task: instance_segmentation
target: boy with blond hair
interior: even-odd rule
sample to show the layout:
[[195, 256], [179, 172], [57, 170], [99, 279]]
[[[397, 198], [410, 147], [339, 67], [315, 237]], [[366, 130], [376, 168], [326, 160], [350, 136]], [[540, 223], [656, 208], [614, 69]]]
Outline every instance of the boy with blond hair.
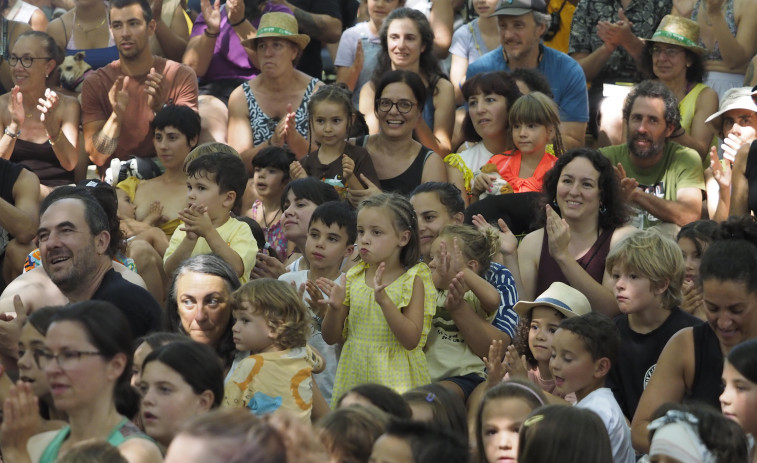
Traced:
[[621, 343], [617, 362], [611, 370], [607, 382], [626, 417], [632, 419], [641, 396], [653, 372], [660, 354], [669, 339], [682, 328], [694, 326], [703, 323], [699, 319], [685, 312], [678, 307], [682, 299], [681, 293], [685, 270], [682, 254], [676, 242], [654, 229], [650, 229], [630, 234], [614, 246], [607, 258], [606, 264], [614, 283], [614, 291], [621, 313], [614, 321], [620, 333]]

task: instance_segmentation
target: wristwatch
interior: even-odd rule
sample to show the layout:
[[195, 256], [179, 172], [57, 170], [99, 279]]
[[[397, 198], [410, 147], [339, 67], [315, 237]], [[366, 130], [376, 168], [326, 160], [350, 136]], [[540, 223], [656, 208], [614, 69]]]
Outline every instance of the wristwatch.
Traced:
[[21, 135], [21, 131], [20, 129], [16, 132], [14, 132], [10, 131], [8, 127], [6, 126], [4, 130], [4, 134], [7, 135], [12, 138], [16, 138]]

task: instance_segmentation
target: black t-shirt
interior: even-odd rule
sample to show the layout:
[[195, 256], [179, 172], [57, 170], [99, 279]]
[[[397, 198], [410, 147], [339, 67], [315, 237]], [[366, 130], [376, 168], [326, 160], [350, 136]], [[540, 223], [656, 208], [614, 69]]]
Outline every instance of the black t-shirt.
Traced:
[[115, 305], [124, 315], [130, 323], [132, 334], [135, 339], [151, 332], [159, 330], [162, 310], [159, 305], [150, 293], [143, 288], [126, 280], [115, 270], [111, 269], [105, 275], [100, 285], [91, 299], [106, 301]]
[[754, 140], [751, 144], [749, 150], [745, 169], [745, 173], [748, 183], [748, 210], [753, 213], [757, 213], [757, 140]]
[[[301, 71], [315, 78], [321, 79], [323, 67], [321, 56], [322, 43], [311, 36], [311, 40], [303, 52], [297, 68]], [[341, 20], [342, 6], [340, 0], [290, 0], [290, 3], [297, 8], [313, 14], [324, 14]], [[299, 25], [299, 33], [303, 34], [307, 32], [303, 30], [302, 25]]]
[[653, 372], [659, 357], [664, 347], [672, 336], [683, 328], [701, 325], [703, 321], [675, 307], [660, 327], [646, 334], [637, 333], [630, 328], [627, 315], [621, 315], [615, 318], [615, 322], [620, 332], [621, 341], [618, 358], [607, 377], [606, 386], [611, 388], [624, 414], [628, 419], [632, 419], [641, 396]]

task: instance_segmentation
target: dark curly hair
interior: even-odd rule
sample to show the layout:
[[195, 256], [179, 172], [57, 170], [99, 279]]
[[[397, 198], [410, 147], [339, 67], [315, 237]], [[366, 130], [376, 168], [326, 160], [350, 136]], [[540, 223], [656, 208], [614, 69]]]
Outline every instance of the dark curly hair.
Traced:
[[677, 99], [671, 90], [661, 82], [652, 80], [646, 80], [634, 86], [626, 98], [623, 107], [623, 120], [627, 123], [629, 119], [633, 105], [638, 97], [654, 98], [658, 98], [663, 100], [665, 106], [664, 117], [667, 126], [673, 127], [676, 131], [680, 126], [680, 120], [681, 118]]
[[[606, 212], [600, 212], [598, 222], [600, 229], [610, 229], [620, 227], [626, 222], [628, 215], [627, 207], [621, 196], [618, 182], [611, 163], [606, 157], [594, 149], [586, 148], [577, 148], [571, 150], [559, 157], [554, 165], [544, 176], [542, 195], [538, 212], [537, 222], [543, 226], [546, 221], [546, 215], [543, 207], [555, 201], [558, 181], [564, 167], [578, 157], [583, 157], [590, 161], [595, 169], [599, 172], [600, 208], [604, 206]], [[560, 212], [557, 207], [553, 206], [559, 214]]]
[[[533, 368], [538, 367], [538, 362], [533, 355], [528, 342], [530, 327], [532, 319], [533, 309], [528, 311], [527, 316], [520, 317], [519, 323], [516, 330], [516, 336], [513, 342], [513, 344], [519, 355], [525, 355], [527, 363]], [[557, 311], [554, 312], [558, 314], [565, 319], [564, 315]]]
[[392, 70], [392, 64], [388, 52], [388, 28], [392, 21], [399, 19], [410, 19], [416, 24], [420, 36], [423, 49], [419, 59], [419, 65], [420, 73], [428, 80], [428, 89], [436, 90], [436, 84], [440, 78], [447, 78], [443, 72], [438, 59], [433, 55], [434, 34], [428, 20], [424, 14], [415, 9], [402, 7], [394, 10], [386, 17], [379, 32], [381, 47], [375, 69], [371, 79], [375, 88], [385, 73]]

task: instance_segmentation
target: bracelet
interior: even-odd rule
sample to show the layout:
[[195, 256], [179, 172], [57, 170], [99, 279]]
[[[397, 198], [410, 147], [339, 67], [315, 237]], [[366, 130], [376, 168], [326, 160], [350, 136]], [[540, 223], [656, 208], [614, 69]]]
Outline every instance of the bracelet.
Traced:
[[20, 128], [17, 132], [14, 132], [10, 131], [8, 127], [6, 126], [4, 130], [4, 134], [12, 138], [18, 138], [19, 135], [20, 137], [21, 132]]
[[247, 20], [246, 19], [244, 16], [241, 20], [236, 23], [232, 24], [231, 25], [230, 23], [231, 27], [236, 27], [240, 25]]
[[60, 139], [62, 135], [62, 126], [55, 138], [50, 137], [48, 133], [48, 141], [51, 146], [55, 146], [55, 145]]
[[218, 33], [209, 33], [207, 27], [204, 32], [204, 35], [209, 38], [215, 38], [219, 37], [220, 33], [220, 29]]

